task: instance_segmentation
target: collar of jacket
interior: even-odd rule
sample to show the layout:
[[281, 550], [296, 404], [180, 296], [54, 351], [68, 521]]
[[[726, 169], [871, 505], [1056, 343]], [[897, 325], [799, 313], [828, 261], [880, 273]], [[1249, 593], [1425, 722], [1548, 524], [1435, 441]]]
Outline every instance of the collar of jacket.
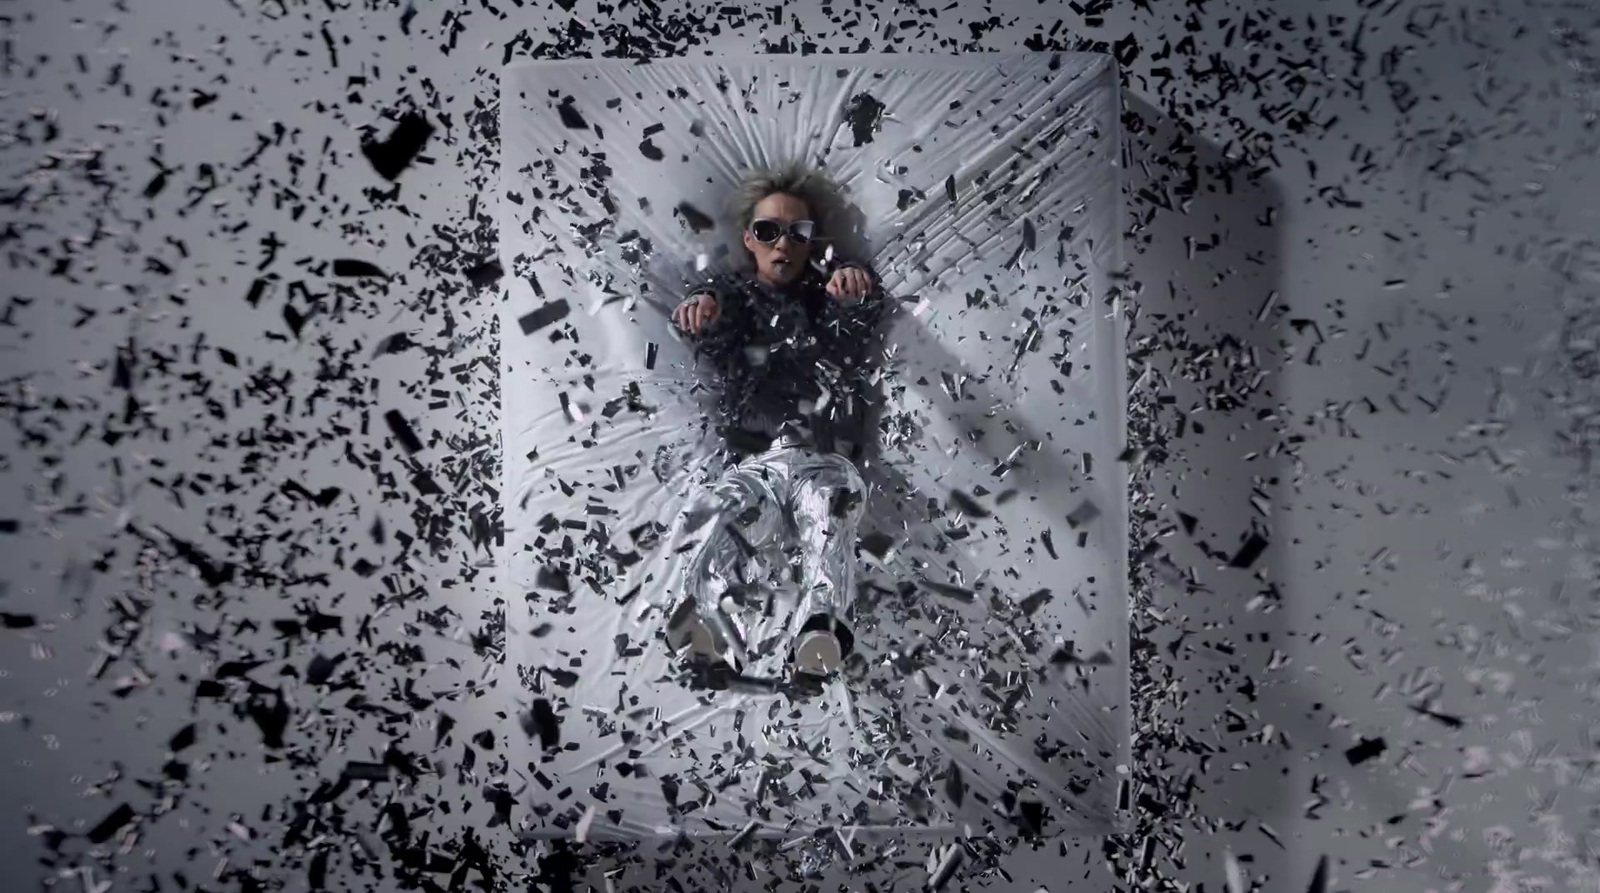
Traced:
[[749, 280], [767, 294], [785, 294], [817, 285], [820, 274], [815, 268], [809, 267], [798, 277], [789, 283], [781, 286], [770, 284], [754, 273], [750, 274]]

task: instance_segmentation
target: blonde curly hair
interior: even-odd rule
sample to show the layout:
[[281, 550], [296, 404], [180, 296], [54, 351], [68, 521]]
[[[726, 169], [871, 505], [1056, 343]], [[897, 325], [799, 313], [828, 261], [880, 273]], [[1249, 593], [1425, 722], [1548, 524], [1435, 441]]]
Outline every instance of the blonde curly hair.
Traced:
[[816, 229], [815, 239], [824, 240], [831, 236], [830, 224], [834, 223], [842, 204], [841, 191], [837, 183], [825, 173], [796, 161], [769, 168], [755, 168], [745, 172], [728, 203], [728, 209], [740, 232], [749, 227], [753, 220], [755, 206], [771, 195], [780, 193], [794, 196], [806, 204]]

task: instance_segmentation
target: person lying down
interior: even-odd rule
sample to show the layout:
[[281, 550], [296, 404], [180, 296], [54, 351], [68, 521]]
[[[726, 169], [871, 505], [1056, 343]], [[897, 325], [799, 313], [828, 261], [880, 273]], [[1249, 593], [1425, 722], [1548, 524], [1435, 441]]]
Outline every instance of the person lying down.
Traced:
[[[719, 393], [716, 422], [732, 464], [716, 484], [692, 500], [685, 517], [688, 528], [702, 537], [686, 565], [678, 600], [666, 625], [669, 649], [713, 678], [740, 676], [754, 655], [785, 647], [787, 672], [815, 680], [834, 676], [855, 647], [850, 619], [855, 593], [855, 543], [867, 491], [852, 456], [861, 456], [871, 435], [868, 409], [873, 391], [873, 338], [886, 310], [878, 277], [867, 264], [814, 250], [829, 239], [821, 225], [837, 211], [837, 188], [823, 173], [792, 166], [747, 172], [733, 204], [752, 269], [712, 276], [705, 283], [691, 284], [673, 314], [674, 325], [694, 343], [697, 356], [709, 363]], [[747, 643], [742, 612], [762, 613], [772, 604], [760, 557], [781, 554], [776, 566], [798, 587], [799, 601], [782, 634]]]

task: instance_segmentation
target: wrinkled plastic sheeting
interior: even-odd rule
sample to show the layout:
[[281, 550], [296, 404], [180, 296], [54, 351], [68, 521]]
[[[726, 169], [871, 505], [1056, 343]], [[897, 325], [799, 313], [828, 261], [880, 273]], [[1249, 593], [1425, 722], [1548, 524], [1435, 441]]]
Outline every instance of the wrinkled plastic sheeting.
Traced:
[[[630, 839], [717, 834], [847, 842], [864, 833], [1102, 833], [1120, 828], [1129, 745], [1127, 664], [1125, 382], [1119, 289], [1119, 94], [1112, 60], [1093, 54], [773, 56], [692, 60], [528, 62], [507, 67], [502, 78], [503, 393], [509, 655], [524, 712], [512, 765], [525, 836]], [[667, 314], [696, 268], [725, 262], [738, 234], [718, 216], [742, 169], [796, 159], [823, 165], [845, 188], [857, 227], [841, 245], [866, 254], [899, 308], [888, 327], [882, 452], [861, 469], [873, 492], [861, 529], [863, 572], [855, 627], [863, 666], [813, 698], [749, 691], [694, 692], [675, 677], [661, 638], [678, 571], [696, 540], [677, 525], [690, 494], [717, 472], [704, 412], [709, 399]]]

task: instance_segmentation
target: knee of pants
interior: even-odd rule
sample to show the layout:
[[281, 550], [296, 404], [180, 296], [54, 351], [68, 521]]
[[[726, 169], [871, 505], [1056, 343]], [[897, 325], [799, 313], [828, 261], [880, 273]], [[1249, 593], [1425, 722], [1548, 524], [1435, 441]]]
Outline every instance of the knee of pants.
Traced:
[[735, 515], [760, 507], [774, 499], [773, 491], [765, 482], [745, 476], [739, 476], [718, 482], [709, 487], [692, 500], [689, 510], [691, 514], [708, 515]]
[[837, 472], [839, 489], [851, 491], [855, 495], [848, 504], [849, 508], [843, 519], [852, 523], [859, 520], [864, 512], [867, 495], [866, 486], [859, 472], [851, 462], [843, 457], [834, 456], [830, 465]]
[[814, 457], [811, 476], [826, 479], [830, 485], [845, 487], [865, 494], [865, 483], [856, 467], [849, 459], [834, 453], [821, 453]]
[[776, 541], [780, 534], [781, 515], [777, 509], [777, 497], [765, 481], [740, 478], [723, 482], [699, 501], [700, 507], [684, 525], [689, 534], [704, 537], [695, 558], [700, 564], [713, 559], [713, 553], [726, 551], [730, 535], [740, 539], [757, 549], [766, 549]]

